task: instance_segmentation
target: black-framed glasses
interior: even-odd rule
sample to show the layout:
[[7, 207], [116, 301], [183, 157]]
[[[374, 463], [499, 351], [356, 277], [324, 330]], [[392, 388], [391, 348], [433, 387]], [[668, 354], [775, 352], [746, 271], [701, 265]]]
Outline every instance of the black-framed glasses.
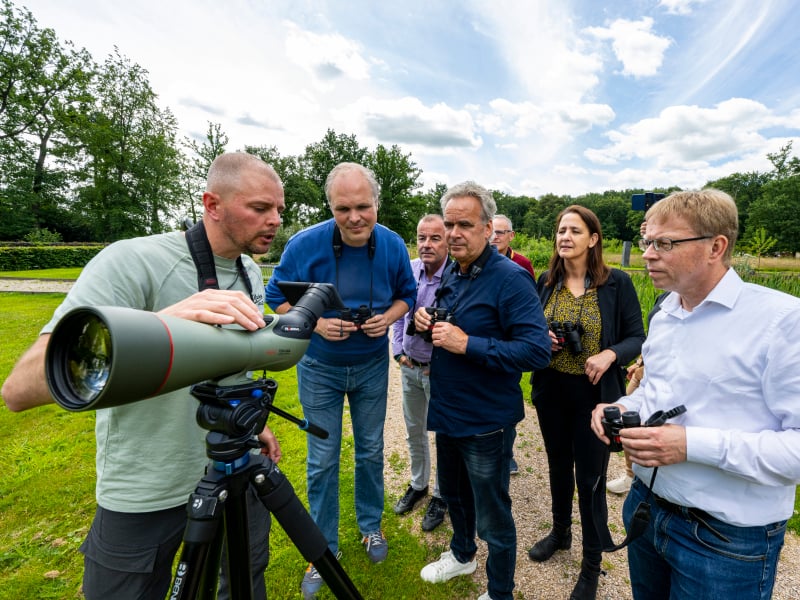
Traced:
[[664, 238], [652, 239], [641, 238], [638, 243], [639, 247], [643, 252], [646, 251], [649, 246], [652, 245], [656, 252], [667, 252], [672, 250], [675, 244], [686, 242], [702, 240], [706, 239], [710, 239], [714, 236], [700, 236], [691, 238], [677, 239]]
[[494, 230], [494, 234], [497, 235], [502, 235], [510, 233], [511, 233], [514, 231], [509, 229], [510, 230]]

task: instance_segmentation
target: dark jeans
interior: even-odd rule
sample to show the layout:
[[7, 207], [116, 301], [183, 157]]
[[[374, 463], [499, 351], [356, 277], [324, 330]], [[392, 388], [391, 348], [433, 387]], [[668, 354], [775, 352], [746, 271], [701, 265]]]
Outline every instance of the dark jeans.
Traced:
[[488, 557], [486, 565], [489, 594], [493, 600], [512, 600], [516, 559], [516, 530], [511, 511], [511, 499], [509, 493], [509, 465], [516, 431], [513, 426], [485, 434], [460, 438], [436, 433], [437, 469], [441, 494], [447, 504], [453, 530], [450, 547], [455, 558], [461, 562], [470, 562], [478, 549], [475, 540], [476, 534], [488, 544]]
[[[164, 600], [172, 581], [173, 560], [182, 540], [187, 520], [186, 506], [148, 513], [121, 513], [98, 507], [88, 535], [80, 549], [84, 554], [83, 592], [87, 600]], [[269, 544], [270, 514], [250, 487], [247, 496], [248, 519], [254, 592], [254, 598], [266, 599], [264, 574], [269, 558]], [[229, 598], [226, 577], [221, 577], [218, 596], [220, 600]]]
[[554, 529], [564, 530], [570, 527], [572, 519], [572, 504], [575, 487], [577, 483], [584, 556], [599, 565], [601, 553], [601, 544], [594, 522], [592, 508], [592, 489], [603, 470], [608, 449], [590, 429], [591, 413], [599, 401], [599, 388], [591, 384], [586, 376], [570, 375], [551, 369], [535, 372], [533, 383], [533, 403], [536, 409], [548, 459], [553, 521]]
[[[650, 497], [651, 518], [645, 533], [628, 545], [628, 559], [633, 595], [636, 600], [716, 600], [721, 599], [752, 600], [768, 600], [772, 595], [780, 550], [783, 546], [786, 521], [763, 526], [737, 527], [704, 514], [703, 519], [707, 525], [728, 538], [729, 542], [722, 541], [689, 513], [677, 514], [661, 507]], [[636, 477], [623, 506], [624, 526], [629, 527], [633, 512], [638, 504], [647, 497], [647, 487]]]

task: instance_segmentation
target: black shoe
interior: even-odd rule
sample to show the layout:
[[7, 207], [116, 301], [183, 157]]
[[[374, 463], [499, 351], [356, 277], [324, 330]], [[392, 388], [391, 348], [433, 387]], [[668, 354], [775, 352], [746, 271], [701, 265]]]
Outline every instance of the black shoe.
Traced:
[[424, 498], [428, 492], [428, 486], [421, 490], [416, 490], [411, 486], [409, 486], [403, 497], [395, 503], [394, 510], [395, 514], [402, 515], [412, 510], [417, 502]]
[[513, 456], [510, 460], [510, 475], [515, 475], [519, 474], [519, 468], [517, 463]]
[[556, 550], [566, 550], [570, 548], [572, 539], [571, 530], [568, 529], [562, 532], [557, 532], [553, 530], [544, 538], [535, 543], [528, 553], [529, 558], [537, 562], [543, 562], [547, 560], [554, 554]]
[[444, 500], [434, 496], [431, 499], [426, 510], [422, 523], [422, 530], [428, 532], [433, 530], [441, 524], [447, 511], [447, 506]]
[[589, 564], [585, 561], [582, 561], [581, 569], [578, 580], [568, 600], [596, 600], [597, 588], [598, 590], [599, 577], [602, 572], [599, 565]]

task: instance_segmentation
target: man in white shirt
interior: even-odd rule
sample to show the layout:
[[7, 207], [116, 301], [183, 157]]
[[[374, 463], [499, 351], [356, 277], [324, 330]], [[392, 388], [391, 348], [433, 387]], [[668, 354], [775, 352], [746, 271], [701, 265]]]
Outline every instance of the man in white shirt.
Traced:
[[[647, 368], [641, 386], [631, 395], [619, 399], [620, 411], [637, 410], [643, 423], [656, 411], [686, 405], [686, 412], [662, 426], [621, 429], [621, 442], [634, 463], [635, 480], [622, 511], [627, 528], [640, 501], [649, 501], [652, 513], [646, 532], [627, 547], [633, 596], [637, 600], [705, 598], [770, 599], [787, 520], [793, 511], [796, 487], [800, 476], [800, 299], [743, 281], [729, 265], [738, 230], [737, 208], [728, 194], [710, 189], [697, 192], [677, 192], [651, 206], [646, 215], [646, 236], [640, 241], [649, 274], [656, 288], [672, 291], [653, 320], [642, 353]], [[598, 405], [593, 414], [592, 429], [606, 442], [601, 421], [604, 405]]]

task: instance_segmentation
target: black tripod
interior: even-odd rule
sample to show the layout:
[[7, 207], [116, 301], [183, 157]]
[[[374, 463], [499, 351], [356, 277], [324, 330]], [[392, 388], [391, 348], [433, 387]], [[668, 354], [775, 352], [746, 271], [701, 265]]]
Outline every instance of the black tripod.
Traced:
[[193, 599], [212, 600], [216, 598], [219, 569], [223, 540], [227, 539], [230, 597], [236, 600], [252, 600], [253, 595], [250, 559], [246, 491], [252, 484], [262, 503], [276, 518], [304, 558], [315, 566], [335, 596], [341, 600], [364, 600], [329, 548], [325, 538], [296, 495], [291, 484], [272, 461], [266, 456], [252, 454], [249, 450], [260, 447], [254, 436], [264, 428], [269, 413], [273, 412], [299, 425], [301, 429], [325, 439], [328, 433], [271, 405], [278, 385], [273, 379], [261, 378], [238, 385], [224, 386], [208, 383], [194, 385], [190, 391], [200, 402], [197, 412], [198, 424], [209, 431], [206, 437], [207, 455], [211, 461], [206, 476], [201, 479], [188, 504], [188, 520], [183, 541], [183, 548], [168, 599]]

